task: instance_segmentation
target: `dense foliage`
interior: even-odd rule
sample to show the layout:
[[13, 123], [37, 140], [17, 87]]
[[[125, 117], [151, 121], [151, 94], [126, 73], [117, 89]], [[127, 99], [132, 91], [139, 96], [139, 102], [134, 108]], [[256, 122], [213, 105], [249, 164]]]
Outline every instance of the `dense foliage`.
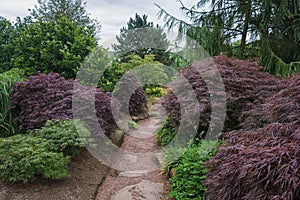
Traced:
[[260, 58], [261, 63], [265, 66], [265, 70], [277, 75], [289, 75], [300, 70], [300, 60], [299, 53], [300, 49], [299, 42], [300, 37], [299, 33], [300, 21], [299, 19], [300, 7], [298, 0], [284, 1], [251, 0], [239, 1], [221, 0], [215, 1], [199, 0], [191, 7], [186, 7], [182, 1], [179, 1], [181, 10], [185, 13], [187, 20], [180, 20], [169, 14], [165, 9], [161, 8], [159, 15], [164, 17], [166, 26], [170, 29], [177, 27], [179, 32], [185, 34], [195, 40], [207, 50], [212, 55], [218, 55], [222, 52], [231, 52], [237, 48], [231, 44], [238, 38], [241, 38], [238, 49], [239, 51], [238, 56], [244, 58], [247, 53], [247, 45], [254, 45], [260, 50], [256, 52], [256, 56]]
[[0, 73], [4, 72], [12, 68], [13, 67], [12, 62], [12, 57], [14, 53], [14, 49], [12, 43], [12, 42], [14, 39], [14, 27], [12, 23], [6, 19], [0, 16], [0, 50], [1, 54], [0, 61]]
[[88, 131], [80, 120], [59, 120], [55, 121], [47, 121], [45, 125], [40, 129], [36, 129], [29, 132], [33, 135], [37, 137], [46, 139], [48, 146], [47, 146], [50, 151], [57, 152], [62, 152], [66, 155], [69, 155], [73, 157], [80, 152], [80, 147], [83, 147], [88, 144], [92, 144], [90, 140], [90, 132]]
[[[223, 55], [212, 58], [214, 59], [215, 64], [222, 76], [225, 87], [227, 100], [226, 117], [224, 131], [228, 131], [240, 128], [240, 124], [243, 120], [240, 116], [242, 111], [248, 110], [254, 102], [257, 104], [262, 103], [264, 99], [275, 93], [282, 88], [280, 84], [281, 80], [267, 73], [260, 72], [261, 67], [260, 67], [254, 62], [239, 60], [234, 60]], [[208, 64], [205, 60], [202, 62], [181, 70], [181, 74], [188, 80], [196, 94], [199, 104], [199, 109], [191, 108], [187, 113], [191, 116], [195, 114], [199, 111], [200, 113], [200, 118], [198, 132], [206, 131], [209, 126], [211, 111], [211, 106], [215, 106], [216, 110], [221, 105], [211, 105], [210, 95], [205, 81], [197, 68], [201, 68], [206, 70]], [[181, 97], [176, 96], [171, 92], [163, 98], [163, 104], [170, 116], [172, 127], [177, 127], [180, 125], [180, 121], [183, 116], [180, 116], [180, 111], [179, 100], [184, 100], [184, 98], [190, 98], [185, 96]], [[174, 85], [182, 85], [181, 80], [180, 79], [173, 81]], [[205, 79], [213, 78], [216, 74], [209, 74]]]
[[207, 161], [208, 161], [211, 156], [215, 153], [217, 144], [218, 143], [210, 141], [205, 141], [205, 140], [197, 144], [192, 143], [186, 151], [184, 152], [175, 168], [175, 175], [171, 179], [171, 189], [170, 196], [177, 200], [186, 200], [190, 199], [205, 200], [205, 195], [206, 187], [204, 183], [208, 169], [202, 164]]
[[208, 193], [209, 199], [221, 199], [247, 199], [296, 199], [300, 198], [299, 187], [300, 180], [299, 165], [299, 150], [300, 126], [299, 122], [300, 116], [299, 108], [300, 96], [300, 76], [297, 74], [283, 83], [283, 89], [265, 100], [261, 105], [254, 107], [249, 111], [245, 113], [246, 120], [243, 126], [248, 130], [239, 130], [223, 134], [224, 142], [220, 150], [208, 163], [210, 170], [207, 176], [206, 183], [208, 187]]
[[60, 16], [64, 16], [71, 20], [71, 21], [76, 22], [76, 25], [84, 27], [88, 27], [95, 31], [95, 35], [97, 30], [98, 32], [100, 27], [98, 20], [93, 19], [92, 20], [86, 10], [86, 3], [88, 2], [81, 0], [47, 0], [41, 1], [43, 0], [38, 0], [38, 5], [35, 5], [34, 9], [29, 9], [31, 12], [31, 16], [32, 16], [36, 19], [41, 19], [41, 18], [45, 21], [57, 20]]
[[14, 122], [14, 118], [16, 114], [16, 113], [9, 110], [10, 104], [10, 95], [13, 89], [13, 87], [14, 83], [23, 81], [24, 79], [24, 71], [17, 69], [12, 69], [4, 73], [0, 74], [0, 100], [1, 98], [0, 105], [0, 137], [5, 137], [16, 134], [18, 131], [16, 124]]
[[[17, 83], [11, 96], [11, 109], [14, 111], [19, 112], [19, 116], [14, 119], [22, 131], [31, 130], [43, 127], [47, 120], [66, 119], [73, 119], [72, 100], [74, 81], [72, 80], [67, 80], [55, 73], [46, 74], [41, 74], [30, 77], [23, 82]], [[96, 116], [98, 117], [98, 121], [107, 136], [117, 127], [111, 111], [111, 97], [108, 96], [99, 89], [97, 89], [95, 95], [95, 104]], [[79, 91], [81, 100], [81, 102], [87, 102], [90, 96], [87, 86], [82, 86]], [[85, 113], [90, 110], [85, 104], [75, 109], [81, 109], [76, 112]], [[84, 122], [88, 123], [91, 113], [87, 113], [83, 118]]]
[[[128, 62], [121, 62], [123, 63], [113, 62], [112, 66], [106, 67], [102, 76], [98, 84], [107, 92], [112, 92], [113, 90], [115, 96], [120, 100], [122, 106], [127, 106], [129, 101], [129, 112], [131, 115], [136, 116], [144, 113], [148, 111], [147, 104], [147, 100], [143, 88], [150, 90], [158, 85], [162, 85], [169, 80], [169, 75], [164, 71], [163, 64], [157, 61], [154, 61], [154, 55], [145, 55], [143, 59], [137, 55], [127, 55]], [[127, 107], [124, 107], [120, 110], [124, 110], [128, 109]], [[135, 89], [135, 91], [131, 91], [131, 89]]]
[[6, 179], [11, 182], [21, 182], [25, 183], [33, 180], [38, 176], [42, 176], [46, 178], [59, 179], [70, 176], [67, 170], [67, 165], [69, 161], [69, 157], [67, 156], [65, 157], [62, 152], [54, 152], [49, 150], [48, 146], [49, 144], [47, 140], [42, 138], [30, 136], [31, 135], [17, 135], [11, 137], [0, 139], [0, 176]]
[[0, 73], [8, 70], [14, 67], [25, 68], [27, 75], [32, 75], [39, 71], [46, 73], [53, 72], [59, 73], [66, 78], [74, 78], [83, 60], [97, 44], [97, 33], [100, 27], [99, 23], [95, 20], [91, 19], [85, 8], [86, 2], [79, 0], [51, 0], [43, 1], [39, 0], [37, 5], [31, 10], [31, 15], [23, 18], [17, 17], [14, 23], [0, 16], [0, 49], [1, 53], [0, 64]]
[[75, 78], [77, 71], [84, 59], [96, 45], [96, 40], [93, 35], [93, 31], [90, 29], [76, 25], [76, 22], [73, 22], [66, 17], [60, 17], [55, 20], [50, 20], [48, 23], [40, 19], [39, 21], [30, 23], [26, 28], [23, 28], [15, 42], [16, 44], [17, 54], [14, 62], [15, 66], [22, 68], [26, 68], [31, 71], [35, 72], [39, 71], [44, 73], [55, 72], [59, 73], [66, 78]]
[[114, 90], [117, 83], [122, 77], [127, 72], [131, 70], [136, 74], [140, 84], [144, 87], [151, 85], [163, 85], [170, 78], [168, 74], [164, 69], [163, 64], [155, 60], [155, 55], [151, 54], [149, 55], [145, 55], [143, 58], [138, 55], [133, 54], [126, 56], [127, 62], [120, 62], [122, 63], [114, 62], [113, 61], [112, 66], [106, 67], [106, 68], [100, 80], [99, 84], [106, 92], [110, 92]]

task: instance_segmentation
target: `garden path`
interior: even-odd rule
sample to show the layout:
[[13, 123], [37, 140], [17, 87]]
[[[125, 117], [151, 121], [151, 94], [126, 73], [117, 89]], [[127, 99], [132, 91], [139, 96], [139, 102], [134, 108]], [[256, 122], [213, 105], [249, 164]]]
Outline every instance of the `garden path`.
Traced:
[[150, 108], [149, 115], [150, 113], [150, 118], [138, 122], [138, 129], [131, 129], [125, 136], [121, 149], [130, 153], [126, 163], [124, 163], [124, 171], [119, 171], [107, 177], [100, 187], [96, 199], [99, 200], [168, 200], [167, 196], [169, 187], [169, 183], [166, 176], [161, 172], [160, 159], [161, 155], [160, 148], [157, 144], [153, 133], [160, 128], [164, 121], [164, 110], [159, 103], [154, 103]]

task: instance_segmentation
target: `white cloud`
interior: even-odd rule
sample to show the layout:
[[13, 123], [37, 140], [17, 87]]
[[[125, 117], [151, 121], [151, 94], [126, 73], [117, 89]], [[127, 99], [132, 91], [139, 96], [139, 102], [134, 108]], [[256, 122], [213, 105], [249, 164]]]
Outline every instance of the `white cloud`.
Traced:
[[[121, 28], [126, 25], [130, 17], [134, 17], [136, 12], [140, 15], [146, 14], [148, 17], [148, 21], [152, 21], [156, 24], [163, 26], [164, 22], [156, 17], [159, 10], [154, 4], [156, 3], [161, 6], [173, 15], [180, 17], [184, 17], [179, 10], [180, 5], [177, 0], [121, 0], [87, 0], [87, 10], [91, 15], [92, 18], [97, 18], [100, 22], [102, 26], [101, 33], [100, 32], [101, 41], [105, 41], [113, 37], [118, 34]], [[23, 17], [29, 15], [28, 9], [33, 7], [37, 4], [37, 0], [1, 0], [0, 15], [14, 22], [17, 16]], [[192, 5], [191, 1], [185, 0], [183, 2], [188, 4], [187, 6]]]
[[1, 0], [0, 15], [12, 21], [14, 21], [18, 16], [20, 17], [24, 17], [30, 14], [28, 10], [29, 8], [33, 8], [36, 3], [36, 1], [34, 0]]
[[176, 0], [152, 0], [148, 1], [142, 0], [126, 0], [128, 1], [120, 0], [113, 1], [107, 0], [103, 0], [99, 1], [89, 0], [87, 3], [87, 8], [93, 18], [98, 18], [102, 25], [101, 36], [103, 42], [112, 38], [119, 34], [120, 28], [126, 25], [130, 17], [134, 18], [136, 13], [140, 15], [146, 14], [148, 17], [148, 21], [151, 21], [162, 26], [164, 25], [163, 19], [158, 19], [157, 14], [159, 10], [155, 5], [156, 4], [161, 6], [172, 14], [178, 17], [184, 17], [179, 9], [180, 5]]

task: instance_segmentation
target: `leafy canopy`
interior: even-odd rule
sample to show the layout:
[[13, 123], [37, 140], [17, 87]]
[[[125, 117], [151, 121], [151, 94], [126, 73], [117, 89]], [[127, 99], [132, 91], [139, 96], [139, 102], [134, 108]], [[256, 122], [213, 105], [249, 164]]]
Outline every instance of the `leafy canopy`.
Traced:
[[76, 22], [72, 22], [69, 18], [61, 16], [55, 20], [51, 20], [48, 22], [42, 21], [41, 19], [28, 25], [20, 31], [20, 37], [16, 38], [16, 41], [18, 52], [15, 59], [15, 66], [29, 69], [34, 72], [40, 71], [45, 73], [56, 72], [67, 78], [74, 78], [83, 60], [97, 44], [96, 40], [93, 35], [93, 30], [81, 26], [77, 26]]
[[86, 6], [87, 2], [83, 0], [38, 0], [38, 5], [35, 5], [34, 9], [29, 9], [33, 18], [37, 20], [42, 18], [45, 21], [57, 20], [58, 19], [62, 16], [64, 16], [71, 20], [71, 21], [76, 22], [76, 25], [90, 28], [94, 30], [96, 35], [96, 32], [100, 30], [100, 25], [98, 21], [94, 19], [91, 19], [89, 15], [86, 10]]

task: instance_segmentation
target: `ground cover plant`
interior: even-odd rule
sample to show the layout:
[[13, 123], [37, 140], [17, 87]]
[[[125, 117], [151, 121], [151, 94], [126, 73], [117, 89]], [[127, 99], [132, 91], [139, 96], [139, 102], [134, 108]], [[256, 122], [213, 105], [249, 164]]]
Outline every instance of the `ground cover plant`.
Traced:
[[[169, 196], [175, 199], [181, 200], [192, 199], [196, 199], [200, 200], [205, 199], [205, 192], [207, 189], [204, 183], [206, 175], [208, 171], [207, 167], [203, 164], [216, 152], [216, 147], [220, 144], [216, 141], [196, 140], [190, 143], [189, 148], [183, 148], [169, 147], [164, 149], [163, 164], [164, 170], [172, 174], [173, 175], [170, 180], [171, 182], [171, 191], [169, 194]], [[175, 156], [177, 158], [179, 153], [181, 155], [180, 159], [174, 160]]]
[[56, 179], [60, 179], [69, 176], [67, 169], [67, 165], [70, 161], [68, 156], [65, 157], [62, 152], [55, 152], [51, 151], [48, 147], [49, 144], [47, 140], [42, 138], [30, 136], [31, 135], [16, 135], [11, 137], [0, 139], [0, 176], [11, 182], [21, 182], [25, 183], [29, 181], [33, 181], [37, 176], [42, 176], [46, 178]]
[[53, 121], [49, 120], [41, 129], [36, 129], [28, 132], [32, 135], [46, 140], [48, 144], [48, 150], [55, 152], [63, 152], [64, 155], [68, 155], [73, 157], [77, 155], [80, 151], [80, 149], [86, 145], [92, 145], [94, 141], [90, 138], [90, 132], [86, 128], [84, 124], [79, 120], [59, 120]]

